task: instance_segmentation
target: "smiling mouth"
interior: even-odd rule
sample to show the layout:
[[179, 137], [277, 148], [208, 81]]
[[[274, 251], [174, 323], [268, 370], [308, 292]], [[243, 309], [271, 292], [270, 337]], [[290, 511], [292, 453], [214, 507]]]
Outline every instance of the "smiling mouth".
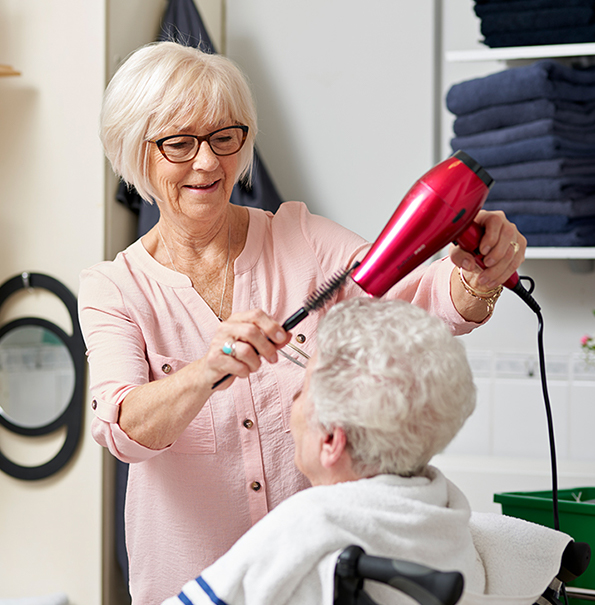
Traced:
[[209, 189], [215, 186], [219, 181], [217, 180], [210, 183], [204, 184], [188, 185], [184, 186], [190, 189], [200, 190], [204, 190]]

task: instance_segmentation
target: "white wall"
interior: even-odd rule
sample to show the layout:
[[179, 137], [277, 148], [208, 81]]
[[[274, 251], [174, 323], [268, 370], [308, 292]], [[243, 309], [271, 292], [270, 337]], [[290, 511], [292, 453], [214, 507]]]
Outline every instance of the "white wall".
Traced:
[[[60, 0], [52, 3], [44, 0], [0, 0], [0, 62], [10, 64], [23, 73], [20, 77], [0, 79], [0, 282], [26, 270], [55, 276], [76, 293], [79, 270], [103, 258], [103, 159], [96, 133], [101, 94], [104, 83], [104, 50], [105, 28], [103, 0]], [[73, 460], [59, 473], [42, 481], [24, 482], [0, 473], [0, 598], [33, 596], [62, 591], [68, 594], [73, 605], [99, 605], [101, 597], [101, 451], [90, 439], [87, 413], [81, 446]], [[0, 434], [0, 447], [20, 463], [31, 463], [32, 458], [47, 459], [58, 449], [61, 437], [15, 439], [4, 430]], [[63, 326], [64, 315], [59, 306], [38, 295], [23, 296], [10, 315], [28, 314], [32, 307]]]
[[340, 0], [304, 0], [298, 3], [269, 0], [227, 0], [227, 54], [242, 66], [250, 78], [256, 95], [260, 127], [257, 144], [283, 198], [304, 201], [312, 211], [328, 216], [369, 239], [375, 239], [408, 189], [433, 164], [433, 77], [434, 1], [403, 2], [376, 0], [370, 3]]

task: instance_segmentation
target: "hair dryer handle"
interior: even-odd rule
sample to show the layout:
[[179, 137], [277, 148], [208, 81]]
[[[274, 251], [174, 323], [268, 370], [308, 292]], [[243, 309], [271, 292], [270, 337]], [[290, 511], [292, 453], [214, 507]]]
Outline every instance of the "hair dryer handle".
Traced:
[[[458, 245], [464, 250], [474, 255], [476, 262], [483, 268], [485, 268], [482, 255], [479, 250], [479, 244], [484, 232], [483, 228], [475, 222], [471, 222], [467, 229], [457, 236], [454, 243]], [[520, 281], [519, 274], [516, 271], [503, 285], [517, 294], [536, 314], [540, 314], [540, 306], [532, 296], [530, 292], [525, 289]]]
[[[471, 222], [467, 229], [458, 235], [454, 243], [458, 245], [464, 250], [474, 255], [475, 259], [479, 266], [485, 269], [485, 265], [483, 262], [483, 257], [479, 250], [479, 245], [484, 233], [483, 228], [475, 222]], [[503, 285], [513, 291], [519, 282], [519, 276], [516, 271]]]

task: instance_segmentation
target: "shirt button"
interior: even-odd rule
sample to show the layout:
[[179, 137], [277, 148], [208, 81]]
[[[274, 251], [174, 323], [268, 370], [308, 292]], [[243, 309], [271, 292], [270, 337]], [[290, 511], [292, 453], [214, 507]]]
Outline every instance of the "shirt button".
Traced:
[[243, 426], [247, 429], [251, 429], [253, 426], [253, 421], [249, 419], [245, 419], [243, 422]]
[[306, 336], [303, 334], [298, 334], [296, 337], [297, 342], [301, 344], [303, 344], [306, 340]]
[[165, 374], [169, 374], [170, 373], [172, 369], [171, 365], [167, 363], [162, 366], [162, 370]]
[[97, 404], [98, 406], [97, 400], [93, 399], [91, 405], [92, 409], [95, 410], [97, 409]]
[[258, 491], [261, 489], [261, 485], [259, 482], [255, 481], [253, 481], [250, 485], [251, 489], [254, 491]]

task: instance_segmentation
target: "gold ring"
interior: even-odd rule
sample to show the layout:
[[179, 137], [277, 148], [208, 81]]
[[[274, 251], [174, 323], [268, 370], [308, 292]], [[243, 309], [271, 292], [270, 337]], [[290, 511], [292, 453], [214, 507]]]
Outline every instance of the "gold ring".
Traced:
[[517, 242], [513, 241], [511, 241], [511, 245], [514, 251], [514, 255], [515, 254], [519, 251], [520, 247], [520, 246]]

